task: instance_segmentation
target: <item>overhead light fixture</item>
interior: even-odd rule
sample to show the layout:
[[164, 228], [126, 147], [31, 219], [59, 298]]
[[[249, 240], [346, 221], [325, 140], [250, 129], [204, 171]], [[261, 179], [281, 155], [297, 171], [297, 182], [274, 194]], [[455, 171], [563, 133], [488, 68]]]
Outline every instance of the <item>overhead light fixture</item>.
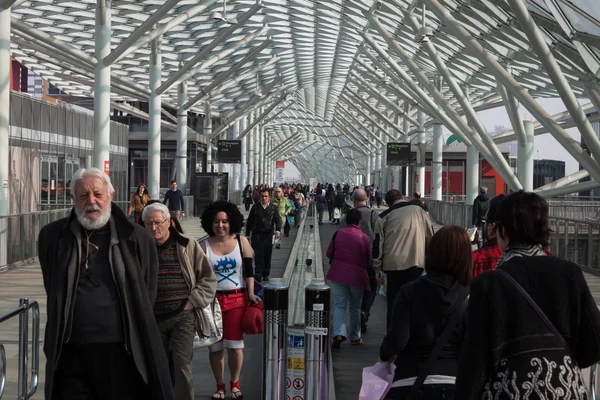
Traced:
[[215, 12], [212, 17], [213, 19], [234, 25], [237, 25], [238, 23], [237, 19], [235, 18], [228, 19], [227, 16], [227, 0], [223, 0], [223, 8], [222, 13], [220, 12]]

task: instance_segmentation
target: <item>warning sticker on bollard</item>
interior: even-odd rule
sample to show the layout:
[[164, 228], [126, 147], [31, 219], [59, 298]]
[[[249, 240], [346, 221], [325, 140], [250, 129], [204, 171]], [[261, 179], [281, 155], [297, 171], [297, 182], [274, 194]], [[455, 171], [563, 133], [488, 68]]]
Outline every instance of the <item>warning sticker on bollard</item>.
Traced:
[[312, 335], [326, 336], [328, 332], [328, 328], [312, 327], [305, 327], [304, 333]]
[[287, 353], [288, 357], [287, 362], [287, 378], [286, 399], [295, 400], [304, 400], [304, 371], [305, 367], [304, 358], [304, 330], [300, 329], [288, 328], [288, 344]]

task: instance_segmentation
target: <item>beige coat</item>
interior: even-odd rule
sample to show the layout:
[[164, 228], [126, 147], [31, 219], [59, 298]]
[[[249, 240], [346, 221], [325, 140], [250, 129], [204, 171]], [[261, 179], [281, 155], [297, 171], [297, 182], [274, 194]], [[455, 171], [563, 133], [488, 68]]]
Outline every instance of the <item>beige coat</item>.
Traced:
[[406, 202], [401, 202], [395, 204], [385, 211], [381, 213], [375, 224], [375, 238], [373, 244], [373, 266], [376, 273], [382, 271], [400, 271], [416, 266], [424, 269], [427, 245], [433, 234], [432, 224], [428, 213], [423, 210], [420, 206]]
[[215, 274], [210, 261], [198, 242], [193, 238], [171, 229], [170, 232], [174, 237], [177, 243], [177, 249], [178, 257], [183, 273], [184, 278], [190, 290], [188, 299], [194, 307], [196, 319], [196, 330], [200, 336], [210, 336], [210, 328], [201, 311], [212, 302], [216, 295], [217, 281]]

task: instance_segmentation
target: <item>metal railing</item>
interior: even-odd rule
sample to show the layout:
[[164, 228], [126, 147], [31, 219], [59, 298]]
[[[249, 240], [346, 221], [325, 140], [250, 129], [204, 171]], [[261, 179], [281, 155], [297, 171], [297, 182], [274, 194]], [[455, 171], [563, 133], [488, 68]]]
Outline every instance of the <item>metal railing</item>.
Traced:
[[[19, 316], [18, 365], [18, 400], [25, 400], [31, 398], [36, 392], [38, 385], [39, 367], [40, 359], [39, 355], [40, 329], [40, 313], [37, 301], [31, 301], [26, 298], [20, 298], [18, 307], [4, 315], [0, 316], [0, 324], [15, 317]], [[2, 397], [5, 389], [7, 368], [6, 351], [3, 343], [0, 343], [0, 400]], [[29, 326], [29, 313], [32, 309], [32, 343], [31, 382], [28, 384]]]

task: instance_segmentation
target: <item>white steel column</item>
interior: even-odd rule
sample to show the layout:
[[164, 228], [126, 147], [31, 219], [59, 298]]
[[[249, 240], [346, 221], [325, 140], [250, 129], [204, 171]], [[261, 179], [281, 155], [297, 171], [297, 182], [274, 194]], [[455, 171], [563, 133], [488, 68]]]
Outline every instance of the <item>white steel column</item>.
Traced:
[[161, 130], [161, 95], [158, 95], [156, 90], [161, 85], [161, 76], [162, 64], [160, 46], [160, 37], [151, 42], [150, 67], [149, 87], [151, 91], [149, 103], [149, 122], [148, 145], [148, 188], [151, 199], [159, 199], [160, 195], [160, 174]]
[[372, 160], [372, 158], [370, 154], [369, 154], [367, 155], [366, 156], [366, 166], [367, 166], [366, 171], [365, 182], [364, 180], [365, 185], [370, 185], [371, 183]]
[[416, 171], [418, 179], [418, 182], [416, 182], [416, 191], [420, 192], [423, 197], [425, 194], [425, 168], [426, 160], [425, 156], [426, 136], [424, 124], [425, 118], [425, 114], [419, 110], [418, 115], [419, 128], [419, 132], [417, 136], [418, 142], [418, 151], [423, 155], [422, 159], [416, 158], [418, 159]]
[[[110, 65], [105, 65], [104, 58], [110, 54], [111, 50], [111, 0], [98, 0], [96, 10], [95, 43], [95, 55], [98, 61], [95, 68], [94, 91], [94, 133], [93, 166], [98, 168], [106, 172], [110, 172], [109, 162], [110, 158], [110, 103], [111, 69]], [[10, 21], [3, 21], [3, 31], [7, 26], [10, 30]], [[1, 67], [9, 69], [10, 61]], [[9, 12], [8, 20], [10, 19], [10, 12]]]
[[[237, 184], [238, 186], [238, 190], [243, 191], [245, 186], [247, 170], [247, 143], [248, 139], [245, 135], [241, 140], [241, 162], [239, 170], [239, 180]], [[245, 131], [247, 124], [247, 116], [244, 116], [240, 121], [240, 131]]]
[[[254, 152], [255, 130], [251, 129], [247, 135], [247, 160], [248, 166], [246, 183], [252, 185], [253, 188], [256, 185], [254, 163]], [[254, 114], [255, 113], [251, 112], [248, 117], [248, 123], [251, 124], [254, 119]]]
[[[210, 102], [206, 100], [204, 108], [204, 120], [203, 133], [205, 137], [209, 138], [212, 133], [212, 108]], [[212, 144], [212, 140], [209, 139], [209, 142], [207, 146], [206, 165], [206, 170], [202, 172], [213, 172], [213, 168], [212, 151], [213, 147]]]
[[443, 149], [443, 126], [439, 123], [434, 123], [433, 128], [433, 150], [432, 173], [432, 196], [433, 200], [442, 200], [442, 191]]
[[381, 172], [382, 180], [380, 188], [381, 192], [385, 194], [390, 186], [389, 183], [390, 176], [390, 168], [387, 167], [387, 148], [388, 138], [384, 136], [384, 141], [385, 145], [382, 147], [381, 158], [381, 166], [382, 174]]
[[[231, 167], [230, 186], [230, 190], [239, 191], [238, 185], [239, 181], [239, 176], [240, 164], [235, 163]], [[240, 129], [240, 119], [234, 123], [233, 128], [233, 133], [228, 137], [231, 139], [235, 139], [239, 135]]]
[[466, 172], [466, 198], [465, 200], [466, 204], [473, 204], [473, 202], [478, 195], [479, 189], [479, 153], [475, 146], [471, 145], [467, 147]]
[[[264, 180], [264, 158], [265, 154], [264, 149], [264, 133], [262, 128], [260, 124], [257, 127], [258, 138], [257, 161], [257, 165], [258, 167], [257, 172], [258, 180], [261, 185], [265, 183]], [[260, 115], [260, 109], [258, 109], [258, 114], [256, 115]]]
[[183, 81], [178, 86], [178, 104], [179, 108], [177, 114], [177, 144], [176, 163], [178, 188], [185, 194], [188, 185], [187, 178], [187, 131], [188, 115], [187, 117], [188, 110], [182, 107], [187, 100], [187, 82]]
[[[10, 128], [9, 124], [10, 118], [10, 64], [11, 66], [10, 54], [11, 10], [9, 8], [0, 10], [0, 179], [4, 182], [9, 182], [9, 136]], [[7, 235], [5, 234], [7, 226], [7, 219], [3, 219], [0, 225], [2, 233], [1, 240], [1, 254], [0, 265], [6, 265], [7, 261], [7, 243]], [[9, 184], [0, 191], [0, 215], [8, 215], [10, 207], [9, 196]]]
[[522, 146], [518, 144], [517, 171], [518, 177], [523, 186], [523, 190], [528, 191], [533, 191], [534, 156], [534, 121], [523, 121], [524, 126], [526, 143]]
[[[263, 183], [260, 179], [260, 165], [259, 161], [260, 157], [259, 158], [260, 152], [260, 130], [257, 125], [254, 130], [254, 185], [260, 185]], [[258, 116], [257, 111], [255, 111], [254, 115], [255, 119]]]

